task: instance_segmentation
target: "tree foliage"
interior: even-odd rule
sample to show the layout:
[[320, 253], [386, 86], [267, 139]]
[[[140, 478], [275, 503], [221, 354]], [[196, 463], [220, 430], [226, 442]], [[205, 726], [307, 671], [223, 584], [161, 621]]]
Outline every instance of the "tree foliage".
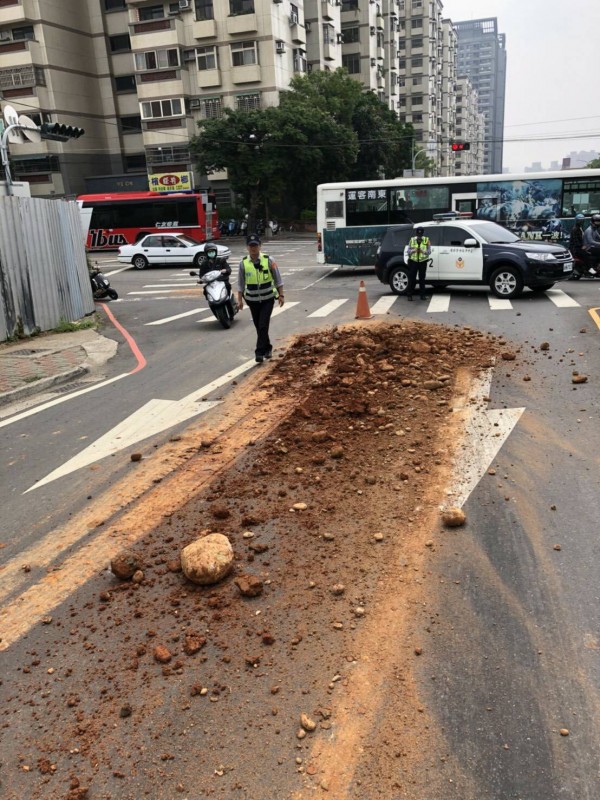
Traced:
[[588, 168], [600, 168], [600, 158], [596, 158], [589, 162], [587, 165]]
[[351, 179], [374, 180], [380, 177], [400, 175], [411, 163], [412, 127], [400, 124], [394, 112], [341, 69], [331, 72], [315, 72], [292, 78], [289, 90], [281, 93], [279, 106], [251, 112], [226, 110], [222, 118], [203, 120], [199, 125], [199, 131], [189, 144], [197, 168], [208, 175], [227, 169], [231, 189], [242, 197], [252, 223], [263, 202], [267, 208], [285, 199], [293, 201], [297, 210], [315, 205], [316, 184]]

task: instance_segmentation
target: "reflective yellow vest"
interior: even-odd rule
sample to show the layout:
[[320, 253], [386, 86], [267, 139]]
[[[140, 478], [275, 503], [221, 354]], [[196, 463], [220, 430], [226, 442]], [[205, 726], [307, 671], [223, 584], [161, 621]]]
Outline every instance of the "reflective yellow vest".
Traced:
[[409, 242], [409, 248], [417, 248], [417, 253], [410, 253], [409, 258], [411, 260], [419, 262], [428, 259], [427, 251], [431, 242], [427, 236], [422, 236], [420, 246], [416, 237], [412, 237]]
[[249, 301], [259, 302], [273, 298], [277, 298], [278, 294], [270, 267], [268, 256], [261, 253], [260, 258], [260, 266], [258, 269], [248, 255], [243, 258], [244, 276], [244, 297]]

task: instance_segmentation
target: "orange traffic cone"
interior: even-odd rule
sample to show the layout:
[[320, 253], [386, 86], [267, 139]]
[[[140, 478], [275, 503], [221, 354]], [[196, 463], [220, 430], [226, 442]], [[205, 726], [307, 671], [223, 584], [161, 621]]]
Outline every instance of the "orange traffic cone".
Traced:
[[373, 315], [371, 314], [367, 298], [364, 280], [360, 281], [358, 296], [356, 311], [356, 319], [371, 319]]

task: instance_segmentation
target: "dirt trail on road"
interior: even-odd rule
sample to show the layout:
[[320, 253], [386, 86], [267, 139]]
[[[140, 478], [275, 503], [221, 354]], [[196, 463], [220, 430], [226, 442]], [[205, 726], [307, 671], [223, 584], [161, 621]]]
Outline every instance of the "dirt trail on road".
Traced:
[[[393, 324], [369, 323], [299, 336], [281, 359], [239, 386], [183, 436], [176, 455], [170, 442], [167, 461], [176, 471], [162, 475], [156, 453], [158, 482], [139, 504], [111, 520], [69, 557], [69, 577], [77, 587], [77, 565], [93, 564], [93, 572], [44, 623], [37, 625], [7, 650], [18, 667], [3, 676], [0, 724], [3, 797], [35, 800], [93, 798], [128, 800], [218, 797], [248, 800], [326, 798], [434, 800], [445, 796], [450, 781], [461, 787], [461, 798], [476, 796], [469, 779], [454, 760], [419, 694], [415, 665], [426, 653], [423, 631], [442, 622], [427, 610], [437, 586], [428, 584], [429, 559], [461, 532], [442, 530], [440, 513], [462, 433], [451, 411], [455, 392], [464, 393], [464, 376], [489, 368], [503, 345], [479, 331], [408, 322]], [[179, 557], [181, 548], [207, 531], [227, 534], [235, 552], [232, 576], [212, 587], [194, 586], [181, 575]], [[129, 542], [144, 565], [141, 582], [118, 581], [105, 567], [108, 558]], [[249, 574], [263, 581], [262, 595], [243, 598], [233, 579]], [[156, 647], [171, 658], [158, 664]]]

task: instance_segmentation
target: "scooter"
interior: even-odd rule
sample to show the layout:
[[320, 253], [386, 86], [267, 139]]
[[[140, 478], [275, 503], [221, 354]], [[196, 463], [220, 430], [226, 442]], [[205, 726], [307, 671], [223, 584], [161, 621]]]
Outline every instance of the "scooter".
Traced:
[[110, 282], [98, 268], [95, 268], [90, 271], [90, 279], [93, 296], [95, 300], [109, 299], [114, 300], [118, 299], [118, 293], [110, 287]]
[[569, 279], [570, 280], [591, 279], [589, 280], [600, 279], [600, 261], [595, 253], [593, 257], [585, 253], [576, 253], [572, 252], [573, 260], [573, 271]]
[[204, 294], [210, 309], [223, 328], [229, 329], [235, 316], [239, 311], [239, 307], [236, 299], [233, 293], [229, 294], [227, 286], [224, 280], [221, 271], [217, 269], [208, 272], [201, 276], [197, 271], [190, 271], [190, 276], [195, 276], [199, 278], [198, 283], [204, 286]]

